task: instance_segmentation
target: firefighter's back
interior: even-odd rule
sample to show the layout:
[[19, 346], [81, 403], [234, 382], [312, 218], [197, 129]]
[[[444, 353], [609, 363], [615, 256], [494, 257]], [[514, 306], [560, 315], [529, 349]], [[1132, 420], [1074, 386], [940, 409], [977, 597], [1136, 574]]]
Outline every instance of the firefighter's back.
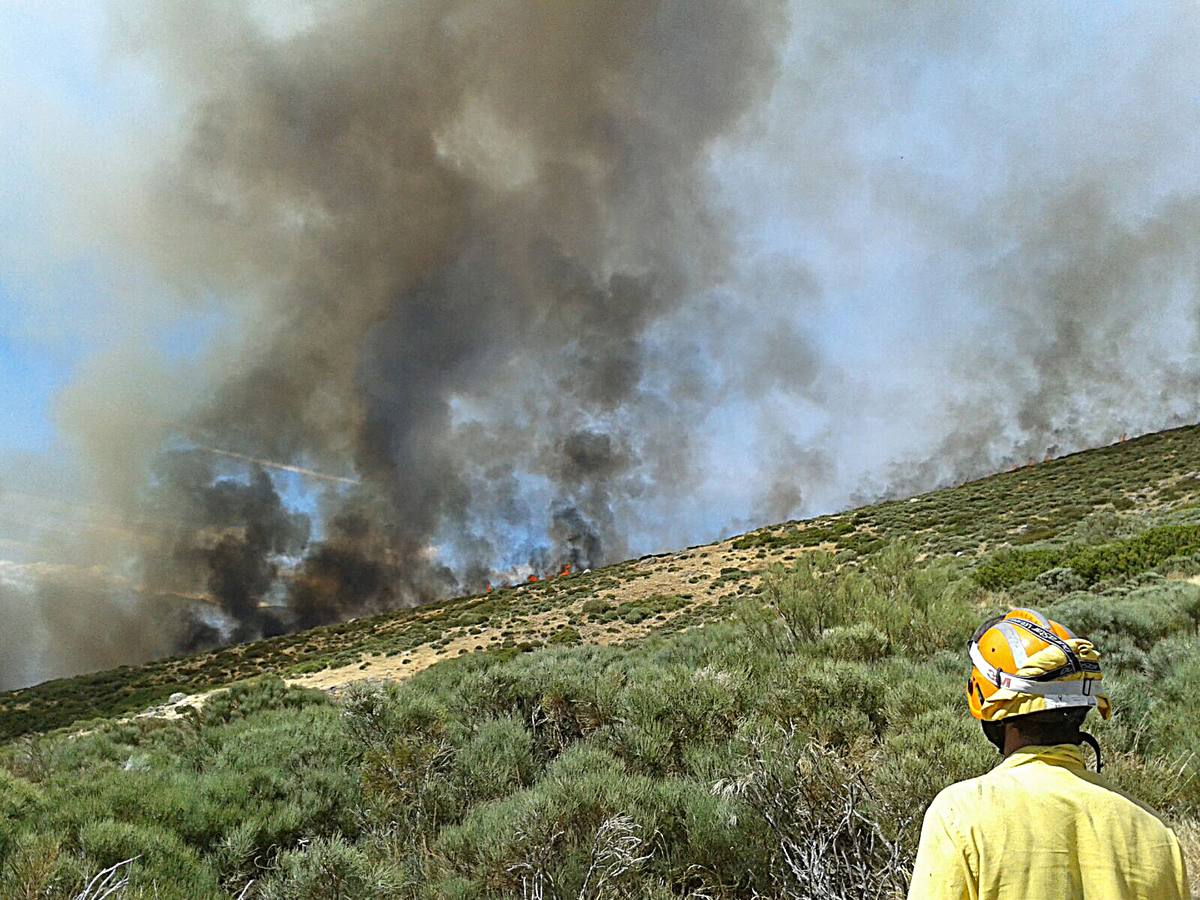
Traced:
[[928, 812], [922, 834], [922, 848], [909, 897], [996, 900], [1092, 898], [1182, 900], [1188, 896], [1184, 863], [1177, 838], [1155, 813], [1114, 788], [1085, 768], [1081, 750], [1072, 744], [1049, 747], [1027, 747], [1017, 751], [988, 774], [950, 786], [937, 797]]

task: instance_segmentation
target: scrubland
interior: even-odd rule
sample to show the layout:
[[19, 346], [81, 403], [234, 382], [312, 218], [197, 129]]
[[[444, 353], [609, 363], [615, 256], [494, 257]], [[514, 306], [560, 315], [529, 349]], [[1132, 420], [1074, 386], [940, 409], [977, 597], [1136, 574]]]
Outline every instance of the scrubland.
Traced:
[[[94, 897], [127, 878], [121, 897], [446, 898], [892, 897], [903, 893], [924, 807], [944, 784], [984, 772], [997, 758], [965, 711], [965, 641], [982, 617], [1014, 605], [1035, 605], [1098, 643], [1117, 714], [1090, 725], [1106, 751], [1106, 775], [1166, 815], [1194, 852], [1200, 812], [1196, 759], [1200, 726], [1188, 703], [1200, 686], [1200, 564], [1200, 431], [1184, 428], [920, 497], [760, 530], [717, 546], [634, 562], [542, 587], [452, 602], [182, 660], [56, 682], [0, 699], [0, 897]], [[372, 662], [440, 644], [455, 653], [404, 680], [352, 680], [336, 696], [286, 683], [317, 671], [373, 672]], [[229, 685], [176, 718], [127, 716], [175, 690], [200, 690]]]

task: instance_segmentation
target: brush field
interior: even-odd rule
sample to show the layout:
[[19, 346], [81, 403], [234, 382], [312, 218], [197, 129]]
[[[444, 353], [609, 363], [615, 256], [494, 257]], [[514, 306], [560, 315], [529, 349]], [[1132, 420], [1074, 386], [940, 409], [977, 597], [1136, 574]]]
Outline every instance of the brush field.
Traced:
[[1200, 672], [1200, 427], [1159, 433], [918, 497], [761, 529], [714, 545], [643, 558], [590, 572], [186, 657], [62, 680], [0, 695], [0, 897], [76, 897], [99, 872], [128, 897], [417, 898], [893, 897], [903, 893], [924, 806], [945, 784], [986, 771], [995, 756], [964, 709], [964, 643], [982, 617], [1013, 605], [1034, 605], [1098, 642], [1117, 713], [1110, 723], [1091, 723], [1108, 756], [1107, 775], [1169, 817], [1191, 853], [1200, 847], [1200, 783], [1192, 748], [1200, 745], [1200, 723], [1186, 711]]

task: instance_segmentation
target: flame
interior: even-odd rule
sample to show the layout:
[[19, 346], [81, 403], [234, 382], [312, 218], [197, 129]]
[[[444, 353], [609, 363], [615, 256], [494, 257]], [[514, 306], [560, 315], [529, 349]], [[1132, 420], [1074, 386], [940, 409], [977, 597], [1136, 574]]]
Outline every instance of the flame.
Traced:
[[489, 594], [493, 592], [493, 585], [488, 581], [485, 585], [485, 594]]
[[565, 563], [559, 573], [558, 577], [570, 577], [572, 570], [571, 563]]
[[527, 578], [527, 583], [535, 583], [541, 580], [538, 576], [534, 574], [530, 574]]

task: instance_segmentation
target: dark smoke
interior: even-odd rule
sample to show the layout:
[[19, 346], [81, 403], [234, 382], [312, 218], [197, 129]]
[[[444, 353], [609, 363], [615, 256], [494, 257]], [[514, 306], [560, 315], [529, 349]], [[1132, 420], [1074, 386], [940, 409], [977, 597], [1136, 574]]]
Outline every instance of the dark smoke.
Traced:
[[[142, 553], [142, 578], [151, 592], [202, 593], [213, 603], [182, 619], [174, 650], [303, 627], [479, 588], [502, 569], [600, 565], [627, 552], [620, 508], [645, 487], [647, 330], [728, 267], [728, 233], [708, 208], [702, 183], [711, 144], [737, 126], [772, 84], [784, 22], [781, 3], [759, 2], [470, 3], [427, 0], [324, 8], [308, 26], [280, 35], [239, 7], [211, 2], [119, 6], [127, 43], [151, 56], [187, 111], [181, 148], [148, 192], [130, 236], [176, 286], [228, 294], [230, 315], [246, 325], [242, 340], [214, 350], [207, 398], [165, 435], [251, 457], [357, 474], [360, 484], [326, 491], [316, 540], [304, 515], [289, 512], [268, 475], [191, 450], [165, 450], [143, 508], [182, 524]], [[674, 449], [686, 469], [688, 448], [681, 437]]]
[[186, 626], [180, 641], [181, 649], [191, 650], [224, 640], [242, 640], [282, 632], [284, 624], [267, 602], [280, 574], [280, 561], [301, 554], [308, 543], [310, 524], [307, 516], [287, 511], [270, 478], [262, 468], [252, 470], [247, 481], [216, 476], [210, 455], [195, 450], [171, 452], [160, 461], [150, 505], [175, 517], [182, 524], [144, 556], [143, 567], [145, 588], [155, 592], [186, 591], [204, 587], [221, 609], [231, 629], [224, 637], [194, 618]]

